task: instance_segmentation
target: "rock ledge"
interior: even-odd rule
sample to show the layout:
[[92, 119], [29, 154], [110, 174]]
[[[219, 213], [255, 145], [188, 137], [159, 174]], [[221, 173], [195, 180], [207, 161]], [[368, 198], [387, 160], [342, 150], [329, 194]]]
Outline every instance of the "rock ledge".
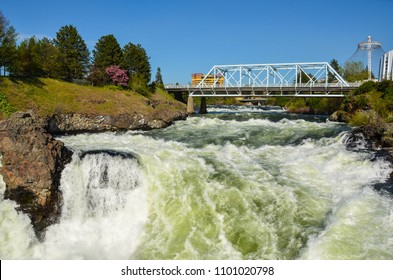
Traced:
[[0, 122], [0, 152], [2, 156], [2, 163], [3, 167], [0, 170], [6, 185], [5, 198], [13, 200], [17, 202], [19, 206], [17, 210], [25, 213], [29, 216], [38, 237], [42, 238], [46, 227], [57, 222], [61, 214], [62, 196], [59, 189], [61, 173], [65, 165], [71, 161], [72, 152], [66, 148], [62, 142], [54, 139], [45, 129], [47, 123], [45, 119], [39, 117], [31, 111], [14, 113], [9, 119]]

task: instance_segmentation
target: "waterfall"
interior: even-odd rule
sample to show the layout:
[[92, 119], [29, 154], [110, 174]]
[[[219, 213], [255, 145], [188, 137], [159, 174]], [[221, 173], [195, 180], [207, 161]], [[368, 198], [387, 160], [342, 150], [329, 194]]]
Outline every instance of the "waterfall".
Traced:
[[[68, 147], [75, 151], [72, 161], [63, 171], [60, 185], [63, 195], [62, 215], [59, 223], [49, 227], [42, 243], [35, 240], [28, 218], [14, 210], [15, 202], [1, 200], [0, 208], [0, 256], [5, 259], [14, 258], [55, 259], [393, 259], [393, 202], [389, 187], [384, 187], [392, 171], [391, 165], [384, 157], [368, 149], [363, 139], [355, 139], [354, 147], [347, 147], [349, 126], [333, 123], [320, 116], [296, 116], [277, 110], [218, 107], [214, 113], [203, 117], [191, 117], [165, 129], [146, 132], [83, 134], [60, 137]], [[5, 190], [0, 179], [0, 189]]]

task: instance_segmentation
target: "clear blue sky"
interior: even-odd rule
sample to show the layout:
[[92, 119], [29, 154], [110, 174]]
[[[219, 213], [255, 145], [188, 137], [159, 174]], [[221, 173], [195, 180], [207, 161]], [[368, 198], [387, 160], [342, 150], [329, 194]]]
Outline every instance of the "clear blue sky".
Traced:
[[153, 78], [158, 65], [161, 69], [165, 83], [188, 83], [192, 72], [208, 72], [212, 66], [218, 64], [301, 62], [329, 61], [334, 57], [341, 65], [355, 52], [357, 43], [366, 39], [368, 35], [381, 42], [385, 51], [393, 50], [393, 0], [354, 0], [306, 1], [272, 0], [268, 1], [246, 0], [177, 0], [173, 1], [143, 0], [132, 1], [124, 0], [61, 0], [0, 0], [0, 9], [16, 30], [22, 39], [33, 36], [54, 38], [60, 27], [69, 24], [75, 25], [91, 51], [100, 36], [113, 34], [122, 47], [129, 42], [141, 45], [147, 50], [152, 67]]

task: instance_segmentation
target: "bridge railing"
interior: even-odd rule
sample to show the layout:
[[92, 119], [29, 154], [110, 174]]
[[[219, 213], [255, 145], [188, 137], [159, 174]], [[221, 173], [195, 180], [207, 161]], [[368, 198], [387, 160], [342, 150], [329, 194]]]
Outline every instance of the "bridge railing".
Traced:
[[163, 86], [167, 89], [171, 89], [182, 88], [189, 88], [192, 86], [188, 84], [187, 85], [173, 84], [166, 84]]
[[[227, 89], [234, 88], [272, 88], [276, 87], [277, 88], [325, 88], [340, 87], [344, 87], [343, 85], [339, 85], [336, 83], [312, 83], [314, 84], [306, 83], [300, 83], [296, 84], [266, 84], [262, 85], [246, 84], [240, 85], [242, 86], [222, 85], [217, 84], [211, 85], [194, 85], [186, 84], [188, 85], [172, 84], [165, 84], [165, 89], [183, 89], [187, 90], [204, 89], [222, 89], [229, 88]], [[354, 83], [350, 83], [345, 87], [355, 88], [360, 86], [362, 82], [358, 82]]]

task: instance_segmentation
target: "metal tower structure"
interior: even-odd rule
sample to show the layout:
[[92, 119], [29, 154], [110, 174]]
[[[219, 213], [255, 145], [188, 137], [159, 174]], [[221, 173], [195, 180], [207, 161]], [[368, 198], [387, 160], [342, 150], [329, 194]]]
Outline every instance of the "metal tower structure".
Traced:
[[[382, 56], [384, 52], [382, 48], [382, 44], [380, 42], [374, 41], [373, 41], [371, 36], [368, 36], [366, 41], [358, 43], [358, 47], [356, 51], [349, 60], [356, 61], [362, 61], [363, 63], [362, 55], [365, 51], [367, 54], [367, 64], [368, 76], [368, 80], [372, 80], [372, 72], [373, 68], [374, 60], [375, 57], [375, 61], [378, 62], [380, 57]], [[378, 67], [374, 67], [375, 70]]]
[[370, 36], [368, 36], [368, 40], [366, 42], [362, 42], [358, 44], [358, 48], [363, 50], [367, 50], [368, 66], [368, 79], [371, 80], [372, 78], [372, 50], [374, 49], [381, 48], [382, 46], [382, 44], [380, 42], [372, 41], [372, 37]]

